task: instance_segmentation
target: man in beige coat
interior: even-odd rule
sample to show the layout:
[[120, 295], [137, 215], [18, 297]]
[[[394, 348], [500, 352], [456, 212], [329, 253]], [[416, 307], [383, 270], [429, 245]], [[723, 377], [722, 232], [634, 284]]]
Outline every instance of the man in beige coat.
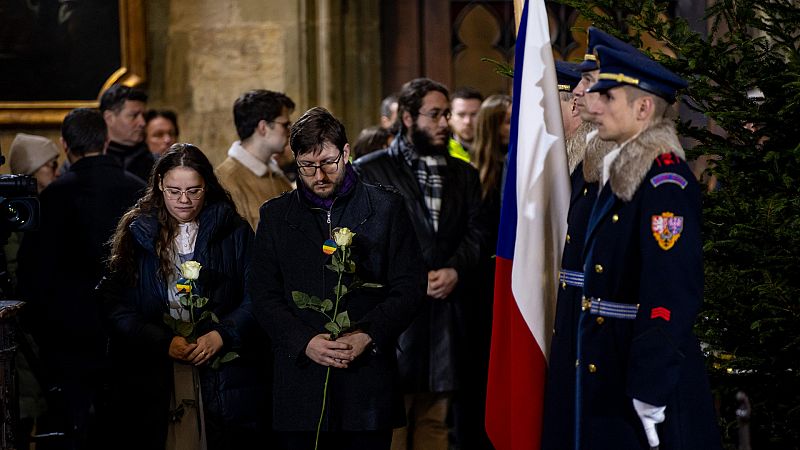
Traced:
[[228, 156], [215, 170], [220, 182], [230, 193], [239, 212], [256, 230], [259, 219], [259, 208], [264, 202], [292, 189], [292, 185], [273, 157], [283, 152], [287, 144], [291, 125], [290, 116], [296, 104], [285, 94], [266, 90], [253, 90], [244, 93], [235, 101], [233, 109], [235, 126], [240, 140], [233, 143], [228, 152]]

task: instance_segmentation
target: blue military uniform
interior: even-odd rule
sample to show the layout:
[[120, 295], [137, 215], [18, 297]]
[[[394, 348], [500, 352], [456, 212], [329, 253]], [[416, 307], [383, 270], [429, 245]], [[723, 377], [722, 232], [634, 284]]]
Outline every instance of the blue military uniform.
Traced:
[[[542, 439], [542, 449], [562, 450], [569, 448], [574, 427], [574, 406], [575, 380], [573, 375], [576, 356], [576, 336], [583, 282], [582, 263], [583, 245], [588, 218], [597, 197], [599, 186], [597, 182], [586, 182], [583, 173], [583, 160], [571, 173], [571, 194], [567, 222], [568, 228], [563, 250], [555, 319], [546, 379]], [[581, 74], [577, 69], [577, 65], [556, 60], [556, 71], [559, 92], [571, 92], [579, 82]]]
[[[575, 361], [577, 357], [577, 328], [583, 291], [583, 250], [588, 219], [598, 195], [599, 185], [597, 179], [588, 182], [585, 174], [587, 161], [581, 160], [571, 174], [571, 195], [567, 221], [568, 229], [563, 249], [561, 268], [559, 272], [559, 285], [554, 326], [549, 353], [544, 399], [544, 411], [541, 450], [566, 450], [574, 448], [573, 436], [575, 429]], [[595, 70], [597, 66], [593, 54], [591, 58], [586, 58], [581, 65], [555, 61], [559, 92], [572, 92], [581, 79], [581, 70]], [[619, 48], [628, 51], [636, 49], [594, 27], [590, 27], [588, 46], [590, 54], [597, 44], [619, 44]], [[595, 169], [588, 169], [592, 174]]]
[[[608, 167], [608, 181], [603, 187], [589, 220], [584, 252], [584, 290], [578, 332], [578, 357], [576, 361], [578, 425], [577, 439], [581, 449], [649, 449], [642, 423], [631, 401], [636, 399], [654, 406], [665, 406], [665, 420], [656, 427], [661, 449], [718, 449], [720, 444], [703, 358], [692, 328], [702, 302], [703, 284], [700, 188], [686, 163], [672, 123], [665, 120], [657, 120], [631, 140], [620, 147], [619, 154]], [[589, 89], [602, 92], [623, 85], [632, 85], [668, 100], [674, 99], [676, 90], [686, 86], [685, 82], [653, 61], [599, 46], [595, 48], [600, 64], [599, 82]]]

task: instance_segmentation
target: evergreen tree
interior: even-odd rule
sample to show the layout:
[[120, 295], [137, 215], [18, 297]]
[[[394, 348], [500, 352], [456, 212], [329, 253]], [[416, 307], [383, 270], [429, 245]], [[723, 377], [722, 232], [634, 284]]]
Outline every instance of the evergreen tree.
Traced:
[[[800, 448], [800, 260], [800, 38], [800, 9], [793, 0], [719, 0], [705, 11], [709, 27], [708, 38], [691, 30], [685, 19], [668, 17], [669, 3], [644, 0], [556, 0], [573, 7], [596, 26], [641, 48], [642, 37], [656, 38], [674, 57], [655, 49], [647, 49], [650, 55], [691, 82], [683, 100], [687, 106], [709, 118], [708, 126], [680, 122], [678, 133], [697, 142], [689, 152], [690, 159], [704, 154], [720, 156], [710, 173], [718, 178], [720, 184], [704, 196], [705, 304], [696, 331], [707, 351], [711, 380], [719, 405], [725, 447], [733, 448], [736, 441], [735, 394], [739, 389], [747, 393], [752, 403], [752, 437], [754, 448]], [[752, 98], [752, 92], [763, 92], [763, 98]]]

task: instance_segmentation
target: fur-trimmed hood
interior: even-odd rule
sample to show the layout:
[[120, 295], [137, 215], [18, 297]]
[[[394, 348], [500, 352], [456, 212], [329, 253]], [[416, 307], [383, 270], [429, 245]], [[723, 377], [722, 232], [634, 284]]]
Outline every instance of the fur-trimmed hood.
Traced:
[[598, 133], [593, 125], [593, 130], [586, 135], [586, 144], [585, 153], [583, 159], [584, 163], [583, 170], [584, 179], [590, 183], [602, 181], [603, 165], [604, 157], [614, 149], [617, 145], [612, 141], [605, 141], [599, 138]]
[[630, 201], [647, 173], [650, 169], [655, 158], [662, 154], [673, 152], [681, 159], [685, 161], [685, 153], [678, 139], [673, 122], [668, 120], [660, 120], [647, 128], [626, 144], [622, 148], [618, 156], [612, 162], [609, 173], [612, 192], [623, 201]]

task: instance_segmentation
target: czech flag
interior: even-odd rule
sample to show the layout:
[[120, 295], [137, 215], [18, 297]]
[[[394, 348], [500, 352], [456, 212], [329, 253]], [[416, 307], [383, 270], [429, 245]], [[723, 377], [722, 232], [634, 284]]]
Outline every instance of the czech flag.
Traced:
[[549, 35], [548, 22], [544, 0], [525, 0], [516, 43], [511, 135], [497, 249], [492, 339], [486, 405], [486, 430], [496, 450], [526, 449], [540, 449], [544, 384], [546, 371], [546, 360], [555, 312], [558, 274], [565, 235], [570, 189], [555, 71]]

